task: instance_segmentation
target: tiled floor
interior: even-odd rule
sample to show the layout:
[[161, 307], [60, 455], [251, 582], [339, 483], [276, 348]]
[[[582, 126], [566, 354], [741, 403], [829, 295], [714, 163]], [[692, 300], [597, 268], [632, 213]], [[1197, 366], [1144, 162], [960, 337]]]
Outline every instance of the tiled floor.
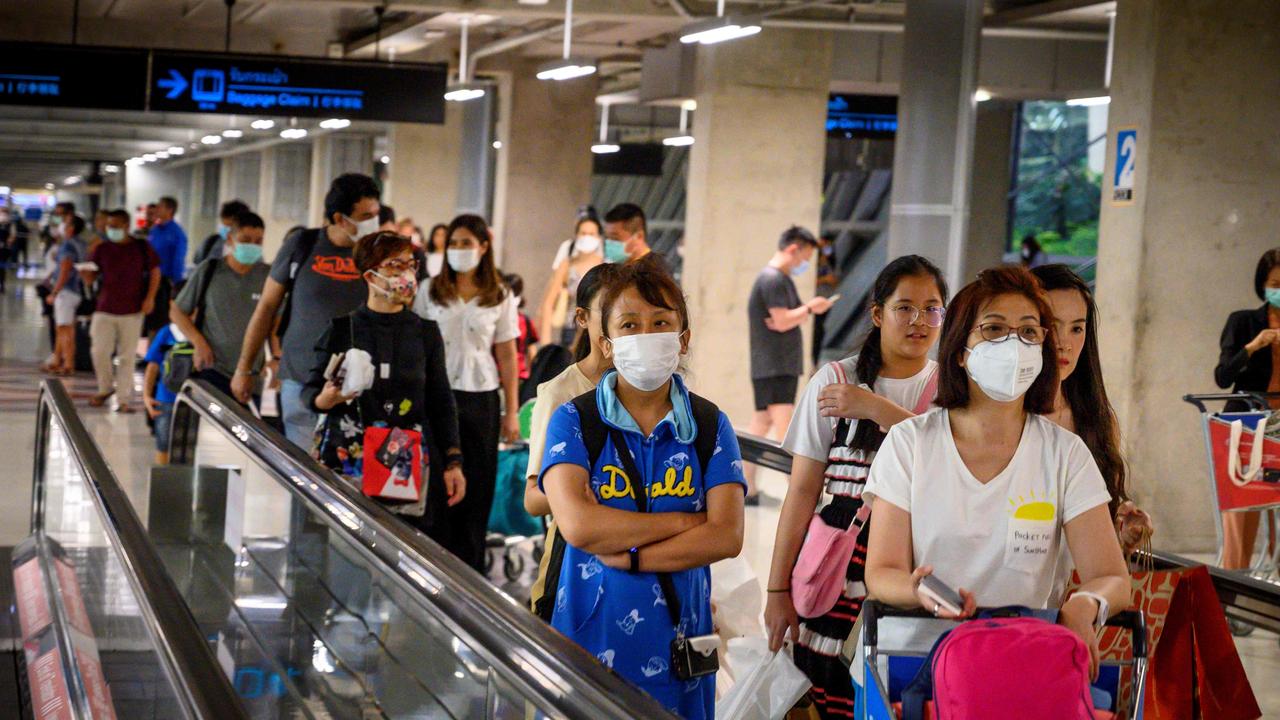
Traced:
[[[0, 301], [0, 441], [9, 451], [0, 450], [0, 457], [7, 459], [0, 466], [0, 532], [0, 546], [14, 545], [28, 533], [30, 508], [31, 458], [34, 433], [34, 410], [39, 378], [35, 368], [48, 350], [37, 299], [28, 282], [13, 283]], [[147, 518], [147, 480], [153, 448], [141, 414], [124, 416], [106, 410], [83, 407], [82, 416], [133, 502], [140, 517]], [[761, 506], [748, 509], [743, 557], [763, 584], [767, 577], [778, 513], [786, 486], [785, 476], [762, 470], [758, 479], [763, 493]], [[1259, 631], [1236, 643], [1266, 717], [1280, 718], [1280, 646], [1275, 635]], [[85, 374], [67, 381], [80, 406], [93, 390], [93, 379]]]

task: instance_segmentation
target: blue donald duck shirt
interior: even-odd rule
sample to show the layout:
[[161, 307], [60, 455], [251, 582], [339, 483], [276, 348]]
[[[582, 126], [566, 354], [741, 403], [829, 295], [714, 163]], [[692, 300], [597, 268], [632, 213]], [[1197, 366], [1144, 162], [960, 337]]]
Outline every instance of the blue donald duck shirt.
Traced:
[[[671, 644], [676, 635], [656, 573], [631, 573], [606, 567], [596, 556], [567, 544], [551, 625], [594, 655], [606, 665], [687, 720], [714, 718], [714, 675], [682, 681], [671, 672]], [[706, 510], [706, 491], [731, 482], [745, 487], [740, 451], [731, 424], [722, 412], [718, 420], [716, 449], [704, 473], [693, 446], [697, 431], [686, 387], [678, 374], [670, 385], [673, 409], [647, 438], [616, 397], [617, 373], [609, 372], [597, 388], [597, 404], [606, 425], [621, 431], [639, 472], [645, 477], [650, 512], [701, 512]], [[579, 415], [571, 402], [560, 407], [550, 420], [539, 485], [549, 468], [566, 462], [589, 470], [591, 488], [600, 504], [626, 511], [637, 511], [631, 487], [611, 437], [607, 437], [596, 467], [590, 467]], [[704, 566], [670, 574], [680, 605], [683, 634], [689, 637], [713, 633], [710, 602], [710, 567]]]

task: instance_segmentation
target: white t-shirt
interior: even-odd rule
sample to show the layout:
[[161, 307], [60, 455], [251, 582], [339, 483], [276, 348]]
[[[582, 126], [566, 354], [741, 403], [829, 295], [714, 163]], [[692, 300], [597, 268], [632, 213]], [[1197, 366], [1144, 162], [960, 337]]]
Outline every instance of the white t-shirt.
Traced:
[[1008, 466], [985, 485], [977, 481], [962, 460], [953, 439], [948, 410], [939, 409], [896, 424], [889, 432], [872, 465], [864, 495], [873, 495], [911, 513], [913, 566], [932, 565], [936, 576], [952, 587], [972, 590], [980, 607], [1019, 605], [1035, 608], [1058, 608], [1071, 569], [1063, 526], [1081, 514], [1110, 501], [1109, 493], [1093, 458], [1082, 439], [1039, 415], [1029, 414], [1018, 448]]
[[552, 271], [556, 269], [571, 256], [575, 240], [572, 238], [561, 243], [558, 248], [552, 264]]
[[[840, 377], [833, 363], [826, 363], [809, 380], [797, 405], [792, 420], [782, 444], [791, 453], [821, 462], [826, 462], [834, 439], [835, 429], [840, 419], [823, 417], [819, 414], [818, 395], [826, 386], [840, 382]], [[937, 362], [928, 360], [924, 369], [910, 378], [898, 379], [879, 377], [874, 384], [874, 392], [910, 411], [914, 409], [929, 380], [937, 370]], [[838, 361], [846, 382], [857, 383], [856, 371], [857, 355]], [[850, 438], [857, 428], [857, 421], [852, 421], [850, 429]]]
[[501, 385], [498, 369], [493, 353], [493, 345], [519, 338], [518, 299], [508, 291], [504, 300], [495, 306], [483, 307], [476, 298], [466, 302], [457, 300], [445, 306], [438, 305], [429, 298], [430, 279], [419, 288], [413, 307], [415, 313], [438, 324], [445, 344], [446, 366], [451, 388], [456, 391], [471, 392], [486, 392], [497, 390]]

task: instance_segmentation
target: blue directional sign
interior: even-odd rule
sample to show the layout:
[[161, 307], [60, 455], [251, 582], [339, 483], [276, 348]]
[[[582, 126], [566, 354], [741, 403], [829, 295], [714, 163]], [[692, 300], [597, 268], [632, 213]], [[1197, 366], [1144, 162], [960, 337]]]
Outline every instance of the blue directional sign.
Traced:
[[1132, 203], [1134, 199], [1134, 182], [1138, 159], [1137, 130], [1134, 126], [1117, 129], [1116, 140], [1116, 159], [1113, 180], [1113, 204], [1125, 204]]
[[892, 96], [883, 96], [840, 94], [830, 94], [826, 124], [827, 135], [831, 137], [856, 138], [877, 138], [892, 139], [896, 133], [898, 124], [897, 107], [897, 98]]
[[173, 53], [153, 52], [149, 106], [152, 110], [256, 115], [322, 117], [428, 123], [442, 123], [444, 114], [445, 67], [441, 65], [310, 60], [282, 57]]
[[0, 44], [0, 104], [131, 110], [145, 110], [145, 82], [148, 51], [6, 42]]

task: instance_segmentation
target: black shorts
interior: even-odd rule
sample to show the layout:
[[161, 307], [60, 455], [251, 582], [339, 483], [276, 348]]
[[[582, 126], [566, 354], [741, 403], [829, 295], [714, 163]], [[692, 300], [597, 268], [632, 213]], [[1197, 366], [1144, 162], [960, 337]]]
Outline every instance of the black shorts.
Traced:
[[756, 411], [766, 411], [770, 405], [794, 404], [799, 380], [798, 376], [775, 376], [773, 377], [752, 379]]

